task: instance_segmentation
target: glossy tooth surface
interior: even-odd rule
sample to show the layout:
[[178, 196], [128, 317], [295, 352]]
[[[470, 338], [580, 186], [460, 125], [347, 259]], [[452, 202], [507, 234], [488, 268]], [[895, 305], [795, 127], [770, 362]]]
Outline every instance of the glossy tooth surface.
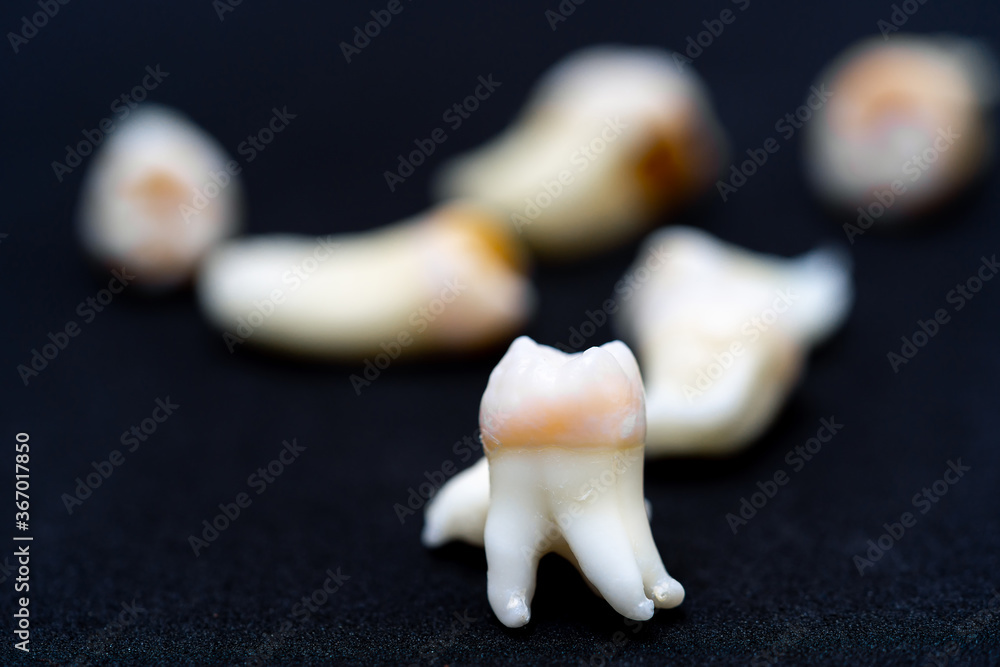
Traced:
[[136, 283], [155, 288], [169, 288], [189, 280], [205, 253], [242, 226], [242, 197], [239, 179], [226, 165], [233, 164], [222, 147], [211, 137], [178, 112], [148, 102], [132, 112], [105, 140], [87, 168], [77, 217], [79, 233], [86, 251], [97, 261], [110, 267], [124, 268], [136, 277]]
[[652, 235], [627, 275], [634, 279], [635, 291], [622, 301], [617, 323], [638, 346], [647, 394], [647, 456], [728, 454], [751, 442], [772, 422], [802, 371], [809, 348], [834, 332], [846, 318], [853, 299], [849, 258], [838, 250], [820, 249], [792, 259], [757, 254], [718, 241], [704, 232], [675, 226]]
[[442, 198], [458, 197], [482, 200], [507, 211], [512, 226], [536, 252], [553, 257], [573, 257], [591, 254], [636, 236], [658, 215], [692, 200], [711, 186], [724, 161], [727, 148], [704, 86], [691, 70], [679, 68], [672, 53], [655, 49], [599, 46], [574, 53], [548, 71], [537, 85], [519, 118], [502, 135], [475, 151], [452, 160], [438, 173], [437, 190]]
[[202, 309], [215, 326], [252, 343], [297, 354], [336, 358], [357, 358], [386, 352], [386, 347], [398, 354], [429, 350], [477, 348], [505, 339], [518, 330], [534, 308], [534, 294], [516, 245], [488, 213], [462, 205], [451, 205], [379, 230], [356, 234], [313, 238], [288, 235], [271, 235], [234, 241], [218, 249], [206, 261], [197, 284]]

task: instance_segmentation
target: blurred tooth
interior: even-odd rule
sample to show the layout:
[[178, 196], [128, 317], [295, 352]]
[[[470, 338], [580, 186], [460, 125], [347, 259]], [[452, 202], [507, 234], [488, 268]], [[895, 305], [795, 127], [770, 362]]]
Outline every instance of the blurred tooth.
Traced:
[[534, 294], [517, 246], [493, 217], [479, 209], [457, 203], [377, 231], [316, 239], [289, 235], [274, 235], [234, 241], [218, 249], [207, 259], [199, 277], [198, 290], [203, 310], [212, 322], [240, 342], [246, 341], [294, 353], [343, 358], [385, 354], [392, 358], [404, 352], [437, 349], [469, 349], [500, 341], [517, 331], [533, 309]]
[[662, 50], [604, 46], [578, 51], [551, 69], [538, 83], [518, 121], [490, 143], [447, 164], [438, 175], [437, 188], [442, 198], [459, 197], [483, 200], [508, 212], [512, 225], [535, 250], [545, 255], [570, 257], [593, 253], [638, 235], [655, 217], [692, 199], [708, 189], [717, 176], [726, 153], [721, 131], [703, 85], [692, 72], [681, 69], [673, 54]]
[[648, 456], [728, 454], [748, 444], [771, 423], [800, 374], [809, 349], [839, 327], [847, 316], [852, 300], [849, 258], [834, 250], [820, 249], [794, 259], [766, 256], [727, 245], [704, 232], [676, 226], [653, 234], [625, 279], [635, 290], [620, 304], [619, 323], [637, 345], [646, 383]]
[[979, 175], [992, 152], [994, 128], [992, 112], [997, 90], [995, 61], [984, 45], [971, 40], [945, 36], [929, 37], [894, 35], [889, 43], [879, 38], [863, 41], [844, 52], [821, 76], [818, 84], [829, 98], [806, 125], [806, 165], [813, 184], [824, 199], [857, 215], [861, 232], [875, 222], [900, 219], [943, 202]]
[[559, 553], [576, 565], [592, 588], [622, 614], [636, 620], [649, 619], [655, 607], [674, 607], [683, 600], [683, 588], [665, 570], [652, 537], [642, 493], [644, 418], [643, 391], [637, 363], [627, 346], [617, 341], [576, 354], [567, 354], [520, 336], [492, 372], [481, 403], [480, 422], [486, 458], [444, 486], [428, 508], [423, 540], [430, 547], [454, 538], [485, 544], [488, 566], [488, 593], [490, 604], [500, 621], [512, 628], [528, 623], [538, 561], [547, 552]]
[[241, 226], [242, 200], [236, 163], [231, 161], [218, 143], [178, 112], [146, 102], [133, 112], [109, 136], [94, 158], [83, 183], [78, 220], [80, 234], [85, 248], [97, 261], [110, 266], [124, 266], [136, 276], [137, 283], [158, 288], [173, 287], [188, 280], [206, 252]]

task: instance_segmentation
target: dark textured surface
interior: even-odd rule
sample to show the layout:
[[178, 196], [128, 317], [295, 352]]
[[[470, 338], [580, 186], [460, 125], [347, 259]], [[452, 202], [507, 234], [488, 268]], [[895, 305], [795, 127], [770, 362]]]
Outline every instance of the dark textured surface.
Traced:
[[[233, 355], [201, 319], [189, 294], [152, 300], [128, 289], [100, 314], [26, 387], [15, 370], [109, 280], [89, 268], [70, 230], [83, 168], [58, 183], [49, 164], [109, 112], [110, 101], [139, 82], [148, 64], [170, 72], [150, 98], [183, 109], [232, 151], [283, 105], [298, 118], [244, 170], [251, 233], [279, 230], [321, 233], [369, 228], [410, 215], [428, 205], [428, 177], [443, 158], [492, 136], [507, 123], [540, 71], [573, 48], [605, 40], [681, 48], [725, 7], [736, 7], [737, 18], [693, 64], [706, 79], [737, 155], [773, 136], [775, 122], [801, 104], [815, 75], [837, 51], [893, 14], [890, 2], [786, 3], [639, 3], [585, 2], [553, 32], [544, 13], [549, 3], [405, 2], [405, 9], [348, 65], [337, 44], [385, 3], [242, 3], [221, 22], [210, 2], [70, 2], [15, 55], [6, 40], [1, 50], [4, 202], [0, 247], [3, 470], [12, 469], [14, 433], [31, 433], [32, 658], [45, 663], [243, 663], [256, 656], [275, 663], [852, 664], [995, 664], [1000, 659], [998, 383], [999, 283], [990, 283], [958, 312], [945, 295], [1000, 249], [996, 176], [933, 224], [905, 234], [865, 234], [852, 246], [859, 297], [847, 327], [812, 358], [809, 373], [774, 427], [747, 454], [725, 462], [658, 462], [647, 467], [647, 494], [655, 509], [653, 529], [665, 563], [688, 590], [683, 606], [641, 625], [626, 623], [554, 557], [543, 562], [531, 626], [511, 632], [494, 620], [487, 603], [483, 552], [458, 545], [430, 554], [419, 545], [420, 513], [401, 523], [392, 507], [448, 460], [467, 465], [451, 446], [474, 432], [479, 398], [500, 349], [473, 360], [395, 364], [358, 397], [347, 379], [360, 365], [295, 364], [240, 348]], [[714, 193], [681, 220], [755, 249], [791, 255], [845, 235], [805, 192], [796, 135], [726, 204]], [[584, 264], [535, 271], [542, 307], [526, 332], [545, 343], [562, 342], [606, 296], [635, 253], [634, 245]], [[381, 175], [412, 142], [442, 125], [441, 114], [490, 73], [503, 84], [412, 177], [390, 194]], [[186, 540], [294, 437], [306, 450], [196, 559]], [[70, 516], [59, 497], [119, 445], [120, 435], [167, 398], [181, 406]], [[972, 469], [861, 577], [852, 560], [958, 458]], [[905, 27], [971, 33], [1000, 47], [1000, 8], [996, 3], [927, 1]], [[830, 415], [845, 427], [734, 535], [724, 518], [778, 470], [793, 471], [785, 453], [807, 441]], [[939, 307], [953, 318], [911, 362], [894, 374], [885, 356]], [[12, 649], [13, 580], [2, 573], [3, 663], [24, 658]], [[295, 604], [322, 586], [329, 570], [349, 577], [327, 601], [306, 615]], [[36, 3], [15, 0], [0, 11], [0, 30], [15, 30]], [[132, 602], [141, 609], [119, 629], [114, 620]], [[614, 337], [606, 326], [592, 342]]]

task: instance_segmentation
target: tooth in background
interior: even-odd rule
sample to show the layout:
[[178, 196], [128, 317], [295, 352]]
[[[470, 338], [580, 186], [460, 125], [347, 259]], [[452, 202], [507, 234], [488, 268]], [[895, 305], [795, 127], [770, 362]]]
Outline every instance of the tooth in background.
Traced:
[[[997, 69], [994, 57], [982, 42], [951, 36], [899, 35], [887, 42], [880, 38], [867, 39], [847, 49], [821, 74], [816, 87], [825, 87], [830, 96], [805, 125], [805, 159], [808, 176], [818, 193], [829, 202], [857, 214], [865, 229], [872, 222], [899, 220], [931, 208], [956, 194], [979, 174], [992, 155], [995, 132], [992, 111], [997, 95]], [[861, 206], [868, 217], [855, 210]]]
[[853, 300], [849, 256], [835, 249], [820, 249], [792, 259], [763, 255], [725, 244], [698, 230], [674, 226], [651, 235], [628, 275], [635, 276], [647, 269], [649, 277], [624, 299], [617, 314], [619, 327], [635, 342], [646, 385], [647, 427], [647, 456], [676, 455], [714, 455], [732, 453], [753, 440], [772, 422], [802, 372], [809, 349], [836, 330], [845, 320]]
[[292, 353], [333, 358], [356, 358], [385, 352], [386, 345], [399, 353], [439, 349], [471, 349], [500, 341], [517, 331], [533, 310], [534, 296], [519, 249], [489, 212], [468, 205], [453, 204], [381, 229], [363, 233], [315, 238], [289, 235], [270, 235], [235, 240], [216, 249], [205, 261], [196, 284], [202, 309], [213, 324], [252, 343]]
[[636, 236], [656, 217], [691, 200], [709, 188], [721, 169], [727, 148], [704, 86], [690, 68], [681, 68], [672, 53], [657, 49], [605, 45], [587, 48], [572, 54], [549, 70], [535, 87], [519, 118], [501, 135], [476, 150], [449, 161], [437, 175], [436, 190], [440, 198], [460, 197], [482, 200], [505, 210], [511, 225], [536, 252], [553, 257], [574, 257], [593, 253]]
[[170, 288], [188, 280], [207, 251], [242, 227], [242, 195], [237, 166], [214, 139], [175, 110], [146, 102], [133, 111], [107, 137], [89, 165], [82, 187], [78, 215], [78, 230], [85, 249], [96, 261], [111, 267], [124, 265], [138, 283], [157, 288]]

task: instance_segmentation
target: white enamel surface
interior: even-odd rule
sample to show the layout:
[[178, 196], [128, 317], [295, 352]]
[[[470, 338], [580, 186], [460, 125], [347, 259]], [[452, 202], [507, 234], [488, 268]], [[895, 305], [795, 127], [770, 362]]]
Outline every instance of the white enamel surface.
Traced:
[[[466, 197], [485, 201], [520, 217], [511, 223], [535, 250], [552, 256], [576, 256], [594, 252], [638, 234], [660, 210], [680, 203], [710, 186], [726, 153], [721, 133], [703, 86], [690, 70], [681, 70], [667, 51], [607, 46], [586, 49], [571, 55], [545, 74], [534, 90], [519, 119], [501, 135], [475, 151], [454, 159], [438, 173], [437, 190], [442, 197]], [[663, 200], [653, 204], [637, 172], [642, 157], [663, 137], [671, 137], [691, 181], [674, 193], [663, 194]], [[570, 173], [572, 181], [559, 183], [559, 172]], [[590, 154], [580, 150], [593, 144]]]
[[[667, 574], [654, 544], [642, 492], [644, 413], [639, 368], [630, 350], [618, 341], [577, 354], [566, 354], [522, 336], [514, 342], [491, 376], [481, 406], [480, 422], [487, 457], [443, 486], [428, 508], [423, 541], [432, 547], [454, 538], [485, 545], [488, 565], [488, 593], [490, 604], [500, 621], [511, 628], [528, 623], [539, 558], [549, 552], [566, 556], [581, 572], [590, 586], [624, 616], [640, 620], [649, 619], [655, 607], [671, 608], [683, 601], [683, 587]], [[614, 409], [602, 410], [604, 403], [614, 404]]]
[[226, 168], [231, 159], [216, 141], [182, 115], [170, 109], [147, 103], [135, 110], [104, 140], [87, 168], [78, 214], [79, 231], [85, 248], [97, 261], [110, 266], [124, 266], [137, 277], [138, 282], [157, 287], [169, 287], [187, 280], [208, 250], [241, 227], [242, 207], [239, 177]]
[[[628, 276], [646, 278], [628, 298], [622, 298], [617, 322], [636, 344], [645, 380], [647, 413], [647, 456], [728, 454], [753, 440], [774, 418], [800, 374], [809, 349], [837, 329], [845, 319], [853, 299], [848, 256], [837, 251], [821, 249], [790, 259], [761, 255], [725, 244], [698, 230], [674, 226], [650, 236]], [[656, 266], [643, 274], [641, 268]]]
[[398, 342], [403, 334], [410, 342], [400, 346], [404, 351], [447, 348], [473, 348], [512, 336], [534, 309], [534, 290], [522, 272], [473, 236], [440, 222], [449, 212], [441, 210], [373, 232], [316, 238], [285, 235], [273, 235], [237, 240], [221, 247], [207, 259], [198, 280], [198, 292], [203, 311], [218, 328], [233, 332], [277, 289], [282, 298], [265, 318], [255, 317], [250, 342], [295, 353], [335, 357], [354, 357], [380, 353]]
[[905, 192], [881, 196], [886, 210], [876, 218], [880, 221], [895, 219], [945, 199], [967, 184], [980, 170], [991, 153], [994, 131], [990, 111], [996, 96], [996, 68], [983, 44], [954, 37], [923, 37], [896, 35], [888, 42], [878, 38], [856, 44], [837, 59], [818, 79], [833, 95], [805, 126], [806, 168], [816, 189], [829, 201], [851, 209], [874, 202], [873, 191], [885, 192], [895, 180], [905, 186]]

